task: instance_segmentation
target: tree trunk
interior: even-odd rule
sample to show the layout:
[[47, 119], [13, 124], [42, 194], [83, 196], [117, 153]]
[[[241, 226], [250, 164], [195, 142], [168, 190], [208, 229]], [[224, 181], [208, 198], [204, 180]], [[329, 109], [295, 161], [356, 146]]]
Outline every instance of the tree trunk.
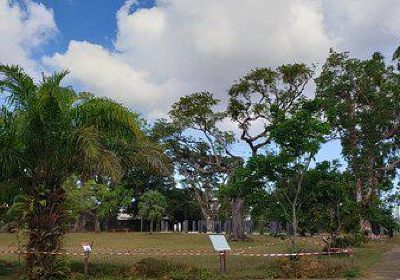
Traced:
[[231, 198], [232, 221], [232, 230], [230, 238], [231, 241], [243, 241], [247, 240], [247, 235], [246, 237], [245, 232], [244, 221], [243, 216], [244, 198]]
[[30, 203], [34, 203], [32, 210], [29, 210], [26, 220], [29, 230], [29, 239], [27, 245], [27, 251], [29, 252], [26, 256], [26, 275], [29, 280], [54, 279], [61, 279], [66, 277], [67, 268], [64, 263], [65, 256], [45, 254], [41, 252], [46, 252], [57, 253], [61, 252], [62, 240], [68, 226], [67, 214], [63, 206], [65, 198], [65, 190], [58, 186], [54, 186], [52, 191], [48, 193], [40, 190], [40, 186], [34, 186], [33, 190], [31, 194]]
[[77, 232], [79, 227], [79, 221], [80, 215], [75, 223], [73, 223], [72, 228], [72, 232]]
[[206, 227], [207, 233], [212, 233], [213, 231], [213, 221], [210, 215], [209, 214], [206, 218]]
[[148, 233], [152, 234], [153, 232], [153, 227], [154, 225], [153, 220], [150, 220], [150, 225], [149, 230], [150, 232]]
[[110, 219], [111, 221], [110, 215], [111, 214], [107, 213], [104, 218], [103, 224], [105, 232], [106, 231], [108, 231], [110, 227]]
[[192, 184], [192, 188], [196, 199], [199, 204], [201, 212], [202, 217], [206, 220], [206, 224], [207, 230], [212, 229], [212, 222], [217, 214], [218, 214], [218, 207], [215, 207], [215, 206], [212, 202], [210, 203], [212, 196], [210, 189], [206, 189], [203, 191], [199, 188]]
[[94, 229], [96, 233], [100, 233], [101, 231], [100, 225], [100, 221], [98, 216], [97, 213], [95, 213], [93, 214], [94, 224]]
[[87, 213], [85, 212], [83, 213], [82, 213], [79, 219], [79, 224], [78, 231], [80, 230], [84, 232], [86, 229], [86, 221]]
[[292, 248], [295, 249], [296, 247], [296, 243], [297, 225], [297, 217], [296, 208], [296, 204], [292, 204], [291, 206], [292, 210], [291, 225], [291, 238]]

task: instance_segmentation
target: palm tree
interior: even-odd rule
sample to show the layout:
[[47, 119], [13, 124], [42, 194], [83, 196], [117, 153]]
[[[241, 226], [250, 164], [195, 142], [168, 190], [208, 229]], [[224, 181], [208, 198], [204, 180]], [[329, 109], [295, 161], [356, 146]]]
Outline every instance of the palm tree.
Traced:
[[[62, 239], [66, 231], [68, 222], [68, 206], [65, 202], [65, 191], [62, 184], [67, 178], [75, 174], [83, 179], [99, 176], [108, 176], [113, 181], [119, 181], [126, 167], [136, 164], [151, 166], [162, 171], [168, 163], [161, 150], [156, 147], [148, 153], [139, 153], [141, 144], [147, 141], [138, 124], [138, 116], [121, 105], [107, 98], [98, 98], [86, 93], [77, 93], [70, 87], [61, 86], [61, 82], [68, 72], [64, 71], [43, 77], [39, 83], [35, 83], [19, 66], [0, 65], [0, 90], [6, 98], [6, 104], [0, 113], [0, 171], [2, 181], [21, 189], [24, 196], [18, 197], [15, 208], [24, 208], [23, 220], [29, 232], [27, 248], [31, 252], [26, 259], [28, 279], [59, 279], [67, 276], [61, 257], [41, 254], [38, 252], [58, 252], [62, 250]], [[155, 151], [161, 152], [156, 158]]]
[[154, 222], [159, 223], [162, 219], [162, 217], [165, 211], [167, 206], [167, 202], [165, 197], [157, 191], [151, 190], [146, 192], [141, 196], [140, 201], [138, 206], [139, 208], [139, 216], [143, 219], [148, 219], [150, 222], [149, 233], [152, 234], [153, 232], [153, 228]]

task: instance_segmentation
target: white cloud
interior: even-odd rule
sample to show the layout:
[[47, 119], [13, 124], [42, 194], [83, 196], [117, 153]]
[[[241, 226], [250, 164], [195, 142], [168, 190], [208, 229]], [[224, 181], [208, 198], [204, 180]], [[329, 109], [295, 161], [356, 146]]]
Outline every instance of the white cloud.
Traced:
[[33, 75], [37, 75], [37, 64], [32, 58], [33, 52], [39, 48], [57, 33], [57, 27], [55, 23], [52, 10], [46, 8], [44, 5], [27, 0], [20, 5], [18, 1], [0, 0], [0, 62], [6, 64], [18, 64], [24, 67], [26, 71]]
[[211, 0], [192, 1], [178, 0], [158, 1], [158, 6], [150, 9], [140, 9], [131, 15], [125, 7], [118, 14], [118, 34], [116, 42], [116, 48], [128, 62], [146, 69], [159, 79], [165, 79], [173, 76], [195, 85], [212, 86], [217, 84], [228, 83], [253, 67], [267, 65], [273, 65], [296, 60], [315, 61], [322, 58], [326, 54], [331, 42], [324, 32], [323, 19], [321, 12], [322, 6], [315, 2], [306, 1], [224, 0], [217, 1]]
[[117, 14], [117, 36], [115, 42], [115, 51], [111, 52], [99, 46], [84, 42], [71, 42], [66, 53], [46, 58], [45, 63], [54, 67], [70, 69], [73, 77], [89, 89], [99, 94], [111, 97], [143, 113], [155, 115], [164, 114], [179, 96], [201, 90], [215, 91], [218, 98], [226, 99], [226, 90], [236, 79], [254, 67], [271, 66], [293, 62], [322, 63], [331, 47], [347, 50], [357, 50], [361, 54], [373, 48], [385, 50], [393, 44], [398, 34], [398, 21], [396, 17], [400, 12], [397, 0], [376, 1], [372, 0], [327, 0], [323, 1], [301, 0], [191, 0], [158, 0], [156, 7], [137, 10], [131, 14], [130, 9], [137, 1], [131, 0], [126, 2]]
[[43, 62], [47, 65], [59, 68], [69, 68], [72, 78], [84, 83], [86, 89], [96, 94], [112, 98], [119, 101], [132, 108], [140, 108], [153, 117], [160, 117], [166, 114], [161, 109], [172, 104], [173, 97], [177, 97], [171, 89], [181, 88], [180, 83], [172, 79], [163, 84], [159, 85], [150, 82], [149, 78], [149, 74], [144, 71], [138, 71], [133, 68], [117, 55], [111, 53], [99, 45], [95, 45], [85, 42], [70, 41], [68, 50], [64, 55], [56, 54], [51, 58], [44, 58]]
[[350, 51], [358, 56], [366, 57], [370, 56], [371, 52], [380, 51], [391, 57], [395, 45], [399, 43], [400, 33], [400, 2], [397, 0], [331, 0], [324, 2], [324, 12], [326, 25], [329, 26], [329, 31], [332, 37], [335, 38], [337, 45], [343, 50]]

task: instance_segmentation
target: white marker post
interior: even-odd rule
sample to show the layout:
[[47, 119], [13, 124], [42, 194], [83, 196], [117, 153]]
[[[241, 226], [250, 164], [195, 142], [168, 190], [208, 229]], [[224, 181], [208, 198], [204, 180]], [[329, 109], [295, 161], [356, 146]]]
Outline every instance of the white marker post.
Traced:
[[91, 245], [91, 243], [87, 242], [82, 242], [81, 244], [84, 251], [85, 256], [84, 257], [84, 279], [87, 279], [88, 277], [88, 267], [90, 254], [92, 250]]
[[219, 258], [220, 270], [220, 274], [225, 274], [226, 272], [226, 252], [231, 250], [231, 248], [228, 243], [224, 235], [209, 235], [210, 241], [211, 241], [215, 251], [219, 252], [220, 260]]

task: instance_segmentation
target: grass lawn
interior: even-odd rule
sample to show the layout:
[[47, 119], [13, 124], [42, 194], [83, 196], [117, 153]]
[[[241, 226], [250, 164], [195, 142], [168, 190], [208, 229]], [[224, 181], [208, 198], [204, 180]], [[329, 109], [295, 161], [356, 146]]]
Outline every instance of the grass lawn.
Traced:
[[[138, 233], [72, 233], [67, 235], [65, 242], [65, 247], [68, 252], [82, 252], [81, 242], [86, 241], [93, 242], [93, 253], [90, 258], [91, 266], [90, 270], [101, 275], [101, 270], [110, 270], [110, 275], [100, 279], [118, 279], [111, 268], [116, 267], [132, 267], [139, 261], [149, 257], [171, 261], [173, 263], [182, 264], [187, 266], [204, 268], [214, 273], [218, 271], [219, 255], [192, 256], [178, 254], [190, 250], [207, 254], [213, 254], [211, 244], [207, 235], [201, 234], [155, 234], [151, 235]], [[227, 269], [228, 273], [226, 279], [261, 279], [265, 277], [272, 262], [270, 258], [227, 255]], [[273, 237], [252, 235], [252, 242], [235, 242], [230, 244], [234, 252], [259, 253], [290, 253], [290, 244], [288, 240], [284, 241]], [[371, 269], [379, 260], [381, 255], [392, 247], [394, 242], [400, 245], [400, 238], [396, 238], [388, 243], [371, 242], [364, 247], [355, 249], [354, 265], [360, 268], [363, 276], [371, 276]], [[298, 238], [298, 246], [301, 251], [322, 251], [323, 246], [322, 237], [312, 237]], [[0, 248], [17, 249], [18, 245], [16, 234], [4, 234], [0, 235]], [[67, 259], [73, 262], [72, 266], [78, 273], [81, 269], [83, 256], [69, 256]], [[9, 254], [0, 254], [0, 260], [17, 264], [18, 256]], [[349, 264], [351, 259], [347, 256], [335, 256], [328, 262]], [[107, 255], [107, 253], [124, 252], [141, 252], [140, 256], [129, 256]], [[313, 257], [306, 258], [328, 261], [328, 257]], [[158, 255], [154, 252], [173, 253], [175, 255]], [[0, 279], [13, 279], [10, 275], [5, 278], [0, 273]]]

